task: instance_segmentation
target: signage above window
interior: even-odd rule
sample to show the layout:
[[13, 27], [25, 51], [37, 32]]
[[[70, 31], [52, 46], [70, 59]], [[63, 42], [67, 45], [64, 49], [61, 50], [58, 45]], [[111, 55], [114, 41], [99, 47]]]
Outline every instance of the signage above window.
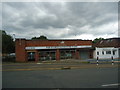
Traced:
[[30, 48], [30, 50], [37, 49], [59, 49], [72, 48], [91, 48], [93, 46], [89, 45], [85, 45], [87, 46], [50, 46], [38, 47], [26, 47], [25, 49], [29, 50]]

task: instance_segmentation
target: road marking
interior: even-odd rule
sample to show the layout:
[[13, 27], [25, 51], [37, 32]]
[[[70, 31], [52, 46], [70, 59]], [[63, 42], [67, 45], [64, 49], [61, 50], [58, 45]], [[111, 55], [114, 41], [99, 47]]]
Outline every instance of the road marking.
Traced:
[[114, 84], [110, 84], [102, 85], [103, 87], [110, 86], [116, 86], [120, 85], [120, 83], [116, 83]]

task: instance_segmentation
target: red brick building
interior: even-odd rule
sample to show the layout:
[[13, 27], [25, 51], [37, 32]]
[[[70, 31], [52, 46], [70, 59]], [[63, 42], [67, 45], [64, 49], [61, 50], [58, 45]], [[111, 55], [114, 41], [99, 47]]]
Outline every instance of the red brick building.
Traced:
[[16, 42], [16, 61], [24, 62], [31, 61], [36, 61], [49, 60], [53, 60], [70, 59], [79, 59], [83, 60], [86, 59], [93, 58], [93, 54], [91, 53], [93, 53], [92, 44], [92, 40], [86, 40], [72, 39], [74, 40], [70, 39], [66, 40], [67, 39], [59, 40], [32, 40], [20, 39], [16, 39], [15, 44]]

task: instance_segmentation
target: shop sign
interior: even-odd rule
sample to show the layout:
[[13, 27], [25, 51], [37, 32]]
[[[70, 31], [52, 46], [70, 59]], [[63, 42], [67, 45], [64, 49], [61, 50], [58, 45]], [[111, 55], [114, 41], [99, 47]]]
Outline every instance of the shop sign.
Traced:
[[91, 48], [93, 46], [89, 45], [85, 45], [87, 46], [48, 46], [44, 47], [46, 46], [42, 47], [26, 47], [25, 49], [29, 50], [40, 49], [59, 49], [72, 48]]

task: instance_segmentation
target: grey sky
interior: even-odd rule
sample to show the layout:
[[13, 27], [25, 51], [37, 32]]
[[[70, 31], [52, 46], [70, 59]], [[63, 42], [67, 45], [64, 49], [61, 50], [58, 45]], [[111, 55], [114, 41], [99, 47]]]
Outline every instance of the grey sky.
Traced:
[[118, 3], [116, 2], [25, 2], [6, 2], [2, 3], [2, 28], [4, 31], [5, 29], [7, 33], [11, 35], [14, 34], [16, 35], [16, 38], [30, 38], [36, 36], [44, 35], [48, 37], [50, 39], [69, 39], [67, 38], [76, 39], [93, 39], [99, 37], [108, 38], [117, 37], [118, 35]]

